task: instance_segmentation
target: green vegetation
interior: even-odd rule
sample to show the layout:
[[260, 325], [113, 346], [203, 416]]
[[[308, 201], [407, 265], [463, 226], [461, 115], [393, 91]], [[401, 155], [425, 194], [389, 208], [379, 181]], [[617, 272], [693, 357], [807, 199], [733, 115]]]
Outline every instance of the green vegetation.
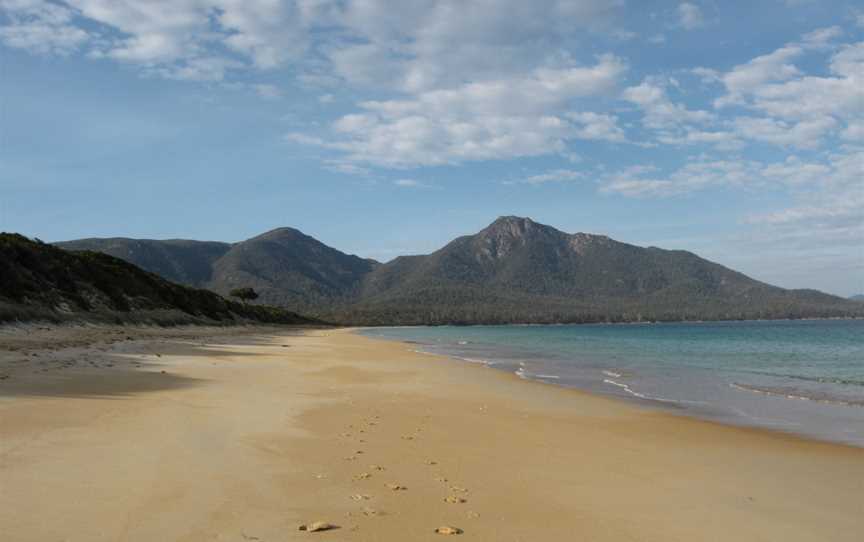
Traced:
[[239, 288], [233, 289], [229, 292], [229, 296], [237, 298], [245, 302], [252, 301], [259, 298], [259, 294], [252, 288], [247, 287], [245, 288]]
[[227, 300], [212, 292], [175, 284], [115, 257], [92, 251], [71, 252], [16, 234], [2, 233], [0, 237], [0, 321], [40, 319], [54, 321], [77, 320], [81, 319], [122, 323], [126, 322], [168, 324], [193, 323], [227, 323], [260, 322], [294, 324], [315, 322], [277, 307], [249, 306]]
[[[634, 246], [600, 235], [568, 234], [522, 217], [502, 217], [476, 235], [460, 237], [430, 255], [401, 257], [384, 264], [342, 253], [292, 228], [281, 228], [233, 245], [213, 262], [206, 288], [225, 294], [242, 287], [252, 288], [266, 304], [287, 307], [330, 321], [359, 325], [606, 322], [851, 317], [864, 317], [864, 304], [810, 290], [788, 290], [768, 285], [688, 252]], [[129, 260], [155, 272], [135, 252]], [[193, 241], [168, 241], [176, 248], [178, 242], [201, 251]], [[202, 260], [177, 253], [173, 261]], [[106, 240], [106, 247], [116, 246], [116, 240]]]

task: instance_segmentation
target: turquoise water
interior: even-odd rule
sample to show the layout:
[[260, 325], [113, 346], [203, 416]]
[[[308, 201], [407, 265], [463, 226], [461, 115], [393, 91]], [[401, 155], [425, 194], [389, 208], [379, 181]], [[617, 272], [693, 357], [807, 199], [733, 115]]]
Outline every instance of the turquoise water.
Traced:
[[702, 417], [738, 424], [765, 427], [864, 446], [864, 320], [834, 320], [830, 321], [795, 321], [609, 325], [509, 326], [381, 328], [365, 330], [364, 334], [415, 343], [418, 350], [443, 354], [514, 372], [522, 377], [625, 398]]

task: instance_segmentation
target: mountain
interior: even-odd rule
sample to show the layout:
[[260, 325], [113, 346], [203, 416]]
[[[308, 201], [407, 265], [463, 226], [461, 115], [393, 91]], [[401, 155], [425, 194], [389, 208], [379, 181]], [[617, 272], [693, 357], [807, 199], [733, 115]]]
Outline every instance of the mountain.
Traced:
[[215, 261], [227, 253], [232, 245], [228, 243], [185, 240], [140, 240], [124, 238], [116, 238], [98, 239], [92, 238], [73, 241], [56, 243], [56, 245], [67, 250], [79, 251], [83, 250], [98, 251], [130, 262], [141, 268], [159, 275], [171, 281], [198, 287], [203, 287], [210, 282]]
[[327, 320], [364, 325], [471, 323], [522, 323], [656, 321], [864, 316], [861, 304], [812, 290], [788, 290], [765, 284], [689, 252], [631, 245], [600, 235], [581, 233], [569, 234], [525, 218], [509, 216], [499, 218], [477, 234], [459, 237], [432, 254], [400, 257], [383, 264], [342, 253], [292, 228], [280, 228], [235, 245], [214, 261], [207, 288], [224, 293], [233, 288], [250, 286], [258, 290], [263, 301], [305, 312]]
[[71, 252], [15, 234], [0, 233], [0, 321], [45, 319], [55, 321], [81, 320], [115, 322], [170, 324], [191, 323], [232, 323], [255, 322], [299, 324], [315, 322], [285, 310], [264, 306], [249, 306], [227, 300], [212, 292], [175, 284], [152, 273], [146, 272], [126, 261], [103, 253], [88, 251]]
[[849, 297], [848, 299], [852, 301], [859, 302], [864, 302], [864, 294], [857, 294]]
[[689, 252], [638, 247], [602, 236], [582, 233], [568, 234], [523, 217], [502, 217], [477, 234], [458, 238], [429, 256], [402, 257], [380, 267], [366, 277], [358, 302], [354, 306], [341, 308], [348, 320], [369, 323], [463, 323], [573, 322], [722, 319], [851, 316], [863, 312], [845, 300], [811, 290], [786, 290], [762, 283]]
[[343, 303], [355, 297], [361, 280], [380, 263], [340, 252], [293, 228], [278, 228], [242, 242], [233, 244], [184, 240], [139, 240], [122, 238], [86, 239], [54, 243], [59, 247], [69, 250], [94, 250], [120, 258], [174, 282], [205, 288], [226, 295], [234, 288], [251, 287], [256, 290], [262, 303], [287, 307], [293, 310], [320, 310], [322, 306]]
[[279, 228], [234, 245], [224, 255], [214, 262], [212, 276], [207, 286], [217, 292], [228, 293], [231, 289], [241, 287], [252, 287], [258, 292], [262, 301], [269, 304], [290, 307], [296, 310], [320, 310], [321, 306], [344, 302], [353, 298], [361, 281], [380, 263], [340, 252], [295, 229], [289, 228]]

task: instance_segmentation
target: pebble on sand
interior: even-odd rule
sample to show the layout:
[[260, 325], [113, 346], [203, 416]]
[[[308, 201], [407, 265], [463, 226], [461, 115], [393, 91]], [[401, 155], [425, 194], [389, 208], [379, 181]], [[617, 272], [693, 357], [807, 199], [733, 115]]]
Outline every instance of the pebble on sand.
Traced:
[[323, 521], [317, 521], [310, 524], [304, 524], [299, 526], [298, 530], [302, 531], [313, 532], [324, 531], [331, 530], [337, 528], [337, 526]]
[[455, 535], [462, 534], [463, 530], [459, 528], [450, 526], [443, 526], [436, 528], [435, 533], [443, 535]]

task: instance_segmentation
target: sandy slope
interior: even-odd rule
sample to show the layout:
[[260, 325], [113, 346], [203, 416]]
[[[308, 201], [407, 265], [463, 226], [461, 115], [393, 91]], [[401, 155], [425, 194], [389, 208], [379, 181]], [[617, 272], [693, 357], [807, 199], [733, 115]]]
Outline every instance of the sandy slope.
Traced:
[[[220, 339], [180, 335], [37, 353], [17, 350], [0, 355], [0, 418], [0, 534], [8, 541], [333, 540], [404, 541], [442, 539], [433, 529], [448, 524], [465, 530], [458, 540], [521, 541], [554, 540], [631, 541], [860, 540], [864, 527], [864, 450], [752, 430], [731, 428], [640, 409], [627, 404], [535, 383], [477, 366], [410, 352], [406, 345], [372, 340], [343, 331], [317, 330], [303, 335], [269, 331]], [[298, 524], [321, 519], [341, 527], [330, 532], [298, 532]], [[463, 503], [444, 502], [449, 495], [467, 500]], [[406, 486], [395, 492], [385, 484]]]

